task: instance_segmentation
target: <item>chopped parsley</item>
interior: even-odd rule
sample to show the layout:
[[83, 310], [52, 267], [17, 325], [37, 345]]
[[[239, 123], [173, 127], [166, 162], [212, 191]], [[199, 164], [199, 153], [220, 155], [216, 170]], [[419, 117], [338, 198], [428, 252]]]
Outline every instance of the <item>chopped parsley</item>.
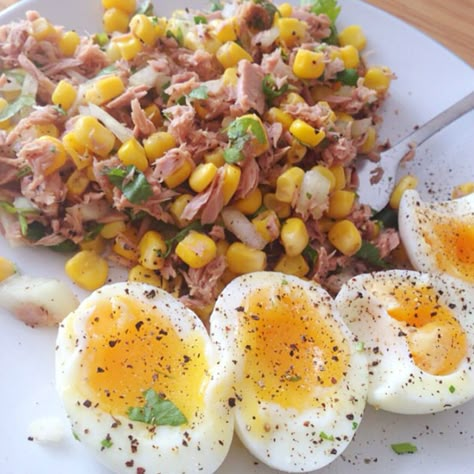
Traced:
[[309, 245], [307, 245], [303, 251], [303, 256], [308, 260], [309, 260], [312, 265], [314, 265], [317, 260], [318, 256], [318, 252], [312, 247]]
[[352, 429], [355, 430], [358, 428], [358, 423], [354, 421], [352, 423]]
[[194, 23], [197, 24], [207, 24], [208, 22], [206, 17], [202, 16], [194, 16]]
[[334, 436], [332, 435], [327, 435], [324, 431], [320, 432], [320, 438], [324, 440], [333, 441], [334, 441]]
[[110, 438], [111, 437], [105, 437], [101, 442], [101, 446], [104, 448], [108, 448], [112, 447], [113, 443]]
[[134, 166], [127, 166], [125, 167], [120, 167], [108, 169], [105, 173], [111, 183], [121, 190], [125, 197], [133, 204], [139, 204], [147, 200], [153, 193], [151, 187], [146, 178], [145, 175]]
[[130, 420], [141, 422], [153, 425], [159, 425], [178, 426], [187, 423], [187, 419], [174, 403], [166, 399], [152, 389], [149, 389], [144, 392], [145, 404], [143, 407], [129, 407], [127, 414]]
[[455, 388], [453, 385], [450, 385], [448, 389], [450, 393], [454, 393], [456, 389]]
[[190, 231], [194, 230], [198, 230], [202, 229], [202, 224], [198, 221], [193, 221], [187, 226], [182, 229], [178, 232], [171, 238], [165, 240], [166, 248], [166, 252], [157, 251], [158, 257], [164, 258], [168, 257], [172, 250], [174, 246], [181, 241], [187, 236]]
[[373, 214], [370, 220], [376, 221], [384, 227], [382, 228], [391, 228], [398, 229], [398, 216], [396, 211], [389, 206], [388, 206], [380, 211]]
[[182, 29], [178, 27], [176, 31], [176, 33], [169, 30], [166, 31], [166, 37], [175, 39], [179, 46], [183, 46], [184, 36]]
[[369, 242], [364, 240], [360, 249], [354, 256], [363, 260], [372, 265], [382, 268], [386, 268], [389, 266], [387, 262], [381, 259], [379, 250], [375, 245]]
[[412, 454], [416, 452], [417, 452], [417, 447], [411, 443], [407, 442], [405, 442], [401, 443], [391, 444], [391, 447], [394, 452], [399, 455], [404, 454]]
[[243, 116], [236, 119], [230, 124], [227, 130], [227, 134], [229, 139], [229, 147], [224, 152], [224, 158], [227, 163], [235, 163], [242, 160], [244, 157], [242, 151], [246, 143], [254, 137], [258, 143], [265, 144], [267, 139], [265, 132], [261, 123], [257, 116], [249, 116]]

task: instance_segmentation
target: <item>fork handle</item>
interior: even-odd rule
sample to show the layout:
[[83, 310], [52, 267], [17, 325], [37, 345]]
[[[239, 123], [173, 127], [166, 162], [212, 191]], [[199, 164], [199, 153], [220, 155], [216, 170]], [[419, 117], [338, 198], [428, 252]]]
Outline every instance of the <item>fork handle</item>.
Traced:
[[400, 157], [409, 150], [413, 145], [418, 146], [422, 144], [434, 134], [465, 114], [474, 109], [474, 91], [469, 94], [430, 120], [403, 139], [390, 149], [392, 155], [400, 153]]

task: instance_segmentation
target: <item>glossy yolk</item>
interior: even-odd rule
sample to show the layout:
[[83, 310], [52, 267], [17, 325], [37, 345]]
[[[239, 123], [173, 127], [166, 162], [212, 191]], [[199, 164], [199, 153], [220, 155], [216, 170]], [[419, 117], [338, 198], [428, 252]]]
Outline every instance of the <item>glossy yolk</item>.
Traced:
[[276, 403], [285, 408], [291, 407], [301, 411], [318, 403], [318, 395], [324, 396], [325, 391], [337, 385], [343, 377], [348, 364], [348, 346], [336, 323], [329, 318], [323, 318], [315, 305], [301, 288], [283, 285], [275, 288], [263, 287], [253, 292], [245, 301], [239, 323], [239, 346], [244, 354], [245, 379], [243, 383], [243, 390], [255, 394], [255, 399]]
[[98, 403], [101, 410], [116, 414], [126, 415], [129, 407], [144, 406], [143, 391], [152, 388], [174, 403], [189, 420], [198, 412], [203, 403], [203, 394], [207, 381], [206, 370], [205, 343], [201, 335], [194, 333], [185, 337], [179, 334], [174, 327], [163, 315], [158, 308], [144, 305], [129, 297], [124, 296], [102, 301], [94, 307], [86, 326], [86, 346], [82, 353], [82, 366], [86, 384], [86, 390], [94, 403]]
[[387, 309], [390, 316], [399, 321], [406, 323], [410, 329], [406, 331], [409, 348], [415, 364], [424, 371], [434, 375], [445, 375], [454, 371], [467, 354], [467, 341], [465, 332], [449, 308], [439, 303], [437, 295], [432, 287], [424, 286], [415, 286], [406, 284], [398, 286], [394, 289], [393, 295], [398, 303]]
[[424, 233], [424, 238], [431, 247], [435, 253], [436, 262], [439, 269], [451, 275], [469, 282], [474, 283], [474, 218], [460, 220], [452, 218], [445, 218], [441, 221], [440, 219], [433, 215], [431, 220], [432, 222], [430, 231]]

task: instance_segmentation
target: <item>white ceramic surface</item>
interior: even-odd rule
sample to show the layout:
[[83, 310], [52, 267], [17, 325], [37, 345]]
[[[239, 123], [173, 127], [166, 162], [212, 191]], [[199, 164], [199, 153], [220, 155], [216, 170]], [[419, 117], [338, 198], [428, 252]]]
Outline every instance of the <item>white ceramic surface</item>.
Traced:
[[[0, 310], [0, 474], [104, 474], [108, 472], [74, 440], [66, 423], [54, 386], [54, 361], [55, 329], [30, 329]], [[383, 113], [385, 121], [380, 134], [394, 143], [416, 125], [422, 123], [472, 90], [474, 85], [474, 73], [472, 69], [437, 43], [400, 21], [357, 0], [341, 1], [343, 8], [339, 21], [340, 26], [357, 23], [362, 25], [368, 37], [368, 44], [365, 54], [368, 64], [387, 64], [397, 75]], [[423, 472], [434, 474], [466, 474], [474, 472], [474, 401], [459, 408], [428, 416], [397, 416], [368, 408], [355, 439], [342, 456], [329, 466], [320, 470], [321, 474], [389, 473], [408, 474]], [[453, 185], [474, 179], [474, 114], [472, 112], [431, 140], [418, 151], [416, 160], [400, 173], [412, 171], [420, 178], [422, 193], [428, 199], [447, 199]], [[0, 15], [0, 22], [4, 23], [21, 17], [26, 9], [37, 9], [57, 24], [90, 32], [99, 31], [101, 9], [99, 0], [66, 1], [62, 0], [27, 0]], [[64, 257], [46, 250], [34, 249], [12, 249], [0, 237], [0, 254], [13, 259], [22, 271], [31, 275], [54, 276], [65, 279], [63, 268]], [[62, 442], [48, 446], [27, 441], [27, 428], [32, 420], [45, 416], [59, 416], [64, 420], [65, 436]], [[220, 474], [254, 473], [259, 474], [275, 472], [257, 463], [236, 440], [227, 460], [220, 470]], [[390, 443], [412, 441], [418, 448], [417, 454], [398, 456], [390, 448]], [[196, 0], [177, 0], [172, 7], [195, 6]], [[171, 6], [155, 9], [160, 14], [169, 14]], [[85, 293], [73, 288], [80, 297]]]

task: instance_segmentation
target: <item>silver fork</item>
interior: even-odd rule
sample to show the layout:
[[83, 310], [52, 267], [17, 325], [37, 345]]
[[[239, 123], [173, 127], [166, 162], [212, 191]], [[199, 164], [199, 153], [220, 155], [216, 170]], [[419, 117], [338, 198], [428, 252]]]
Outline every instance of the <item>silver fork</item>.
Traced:
[[[379, 211], [385, 207], [389, 201], [390, 195], [395, 185], [395, 179], [399, 164], [405, 155], [423, 143], [429, 138], [442, 129], [468, 112], [474, 109], [474, 92], [472, 92], [414, 131], [391, 148], [381, 153], [379, 162], [372, 162], [368, 160], [360, 160], [356, 166], [358, 172], [359, 182], [358, 194], [360, 202], [369, 205], [375, 211]], [[380, 168], [384, 170], [381, 180], [372, 185], [371, 180]]]

